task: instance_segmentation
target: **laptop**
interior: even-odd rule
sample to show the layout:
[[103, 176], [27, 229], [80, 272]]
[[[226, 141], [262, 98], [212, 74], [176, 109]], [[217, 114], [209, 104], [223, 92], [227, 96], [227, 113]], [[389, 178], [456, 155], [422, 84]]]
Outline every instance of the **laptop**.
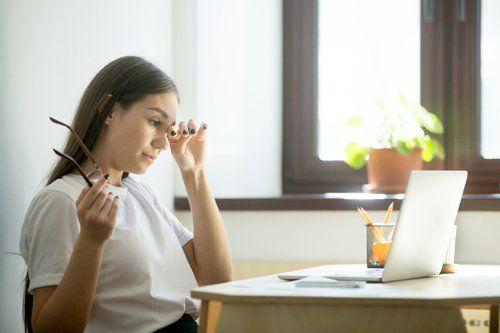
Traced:
[[[347, 281], [388, 282], [424, 277], [438, 274], [442, 267], [467, 178], [467, 171], [451, 170], [431, 171], [412, 171], [409, 178], [404, 199], [401, 206], [392, 242], [384, 269], [359, 269], [359, 265], [324, 266], [314, 274], [338, 280]], [[296, 280], [312, 275], [309, 269], [279, 274], [279, 278], [285, 280]]]

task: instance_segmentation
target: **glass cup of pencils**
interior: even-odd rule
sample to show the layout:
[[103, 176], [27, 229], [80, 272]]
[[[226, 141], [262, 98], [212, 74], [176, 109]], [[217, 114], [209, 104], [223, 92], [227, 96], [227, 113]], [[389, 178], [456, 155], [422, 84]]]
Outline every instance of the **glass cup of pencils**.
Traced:
[[387, 258], [392, 241], [392, 237], [395, 229], [395, 224], [374, 224], [366, 225], [367, 235], [367, 268], [383, 268], [387, 259]]
[[390, 218], [393, 206], [392, 202], [388, 209], [385, 217], [383, 223], [373, 223], [373, 221], [368, 214], [363, 208], [358, 208], [358, 210], [366, 224], [367, 246], [367, 268], [383, 268], [387, 259], [395, 229], [395, 224], [389, 223]]

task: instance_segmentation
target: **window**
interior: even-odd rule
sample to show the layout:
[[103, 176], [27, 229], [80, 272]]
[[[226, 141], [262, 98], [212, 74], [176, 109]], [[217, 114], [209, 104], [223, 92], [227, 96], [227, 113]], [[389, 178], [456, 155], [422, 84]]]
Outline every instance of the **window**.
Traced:
[[481, 69], [480, 73], [481, 81], [481, 110], [482, 114], [481, 121], [481, 155], [487, 159], [500, 159], [500, 131], [497, 130], [500, 123], [500, 96], [498, 92], [500, 91], [500, 40], [499, 36], [500, 26], [500, 2], [496, 0], [483, 0], [481, 9], [480, 42], [480, 57]]
[[[366, 169], [352, 170], [342, 160], [343, 143], [342, 124], [349, 114], [370, 101], [382, 90], [400, 89], [410, 93], [444, 122], [445, 132], [439, 139], [444, 143], [447, 155], [445, 160], [425, 164], [427, 169], [465, 169], [469, 171], [466, 193], [499, 193], [500, 171], [500, 145], [498, 126], [500, 122], [500, 77], [497, 73], [500, 66], [500, 42], [496, 34], [500, 20], [500, 7], [495, 0], [470, 0], [448, 1], [441, 0], [405, 1], [361, 1], [337, 2], [318, 0], [288, 0], [283, 2], [284, 24], [284, 68], [283, 193], [359, 192], [366, 180]], [[399, 54], [403, 59], [397, 62], [396, 58], [384, 59], [387, 51]], [[391, 79], [376, 81], [377, 71], [382, 71]], [[357, 87], [352, 83], [363, 74], [363, 85]], [[336, 122], [339, 127], [331, 134], [328, 125]], [[348, 57], [345, 49], [351, 50], [356, 56]], [[358, 100], [350, 102], [356, 95], [352, 92], [358, 92]], [[393, 41], [385, 45], [380, 45], [384, 41]], [[400, 75], [403, 69], [409, 75]], [[352, 68], [355, 61], [359, 67]]]
[[350, 136], [345, 125], [348, 119], [354, 115], [369, 112], [377, 107], [374, 102], [393, 92], [402, 91], [414, 100], [420, 100], [420, 31], [419, 0], [388, 0], [382, 1], [360, 0], [341, 1], [318, 0], [318, 109], [317, 113], [318, 129], [317, 133], [318, 147], [317, 154], [321, 160], [344, 160], [344, 147], [348, 144]]

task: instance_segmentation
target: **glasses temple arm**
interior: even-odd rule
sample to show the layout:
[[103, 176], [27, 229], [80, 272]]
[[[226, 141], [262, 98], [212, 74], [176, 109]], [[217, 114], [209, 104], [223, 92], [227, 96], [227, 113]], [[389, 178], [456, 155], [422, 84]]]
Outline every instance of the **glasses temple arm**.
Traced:
[[75, 160], [70, 156], [55, 149], [53, 149], [54, 152], [61, 157], [62, 157], [68, 160], [74, 164], [74, 165], [83, 177], [90, 188], [91, 186], [92, 188], [92, 183]]
[[74, 131], [72, 127], [52, 117], [49, 117], [50, 120], [56, 124], [61, 125], [69, 129], [70, 131], [74, 136], [76, 140], [80, 146], [84, 151], [88, 158], [91, 159], [94, 164], [96, 169], [99, 169], [100, 167], [99, 163], [97, 162], [90, 152], [86, 146], [75, 131]]

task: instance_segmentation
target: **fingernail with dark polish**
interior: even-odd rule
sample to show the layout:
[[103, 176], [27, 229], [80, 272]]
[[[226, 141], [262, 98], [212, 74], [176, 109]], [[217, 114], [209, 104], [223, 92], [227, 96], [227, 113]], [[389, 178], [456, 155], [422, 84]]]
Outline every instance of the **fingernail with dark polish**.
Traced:
[[183, 130], [183, 135], [187, 135], [189, 133], [185, 130]]
[[195, 134], [195, 130], [193, 129], [191, 129], [190, 133], [193, 134]]
[[176, 132], [175, 131], [171, 131], [170, 135], [171, 133], [171, 136], [175, 136], [176, 134]]
[[207, 125], [205, 125], [207, 124], [203, 125], [203, 129], [207, 129]]
[[110, 174], [109, 176], [109, 174], [105, 174], [104, 177], [105, 179], [109, 179]]
[[119, 199], [119, 196], [115, 196], [115, 199]]
[[109, 192], [108, 195], [109, 196], [113, 195], [113, 192]]

